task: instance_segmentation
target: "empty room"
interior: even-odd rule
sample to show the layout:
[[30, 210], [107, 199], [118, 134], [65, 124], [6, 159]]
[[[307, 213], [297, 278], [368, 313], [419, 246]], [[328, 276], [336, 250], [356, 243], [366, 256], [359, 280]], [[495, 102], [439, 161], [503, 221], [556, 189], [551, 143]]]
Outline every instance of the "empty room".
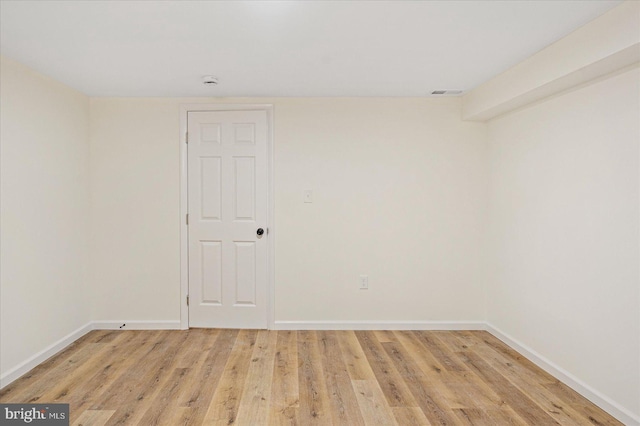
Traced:
[[640, 425], [640, 0], [483, 1], [222, 1], [0, 0], [0, 425], [349, 425]]

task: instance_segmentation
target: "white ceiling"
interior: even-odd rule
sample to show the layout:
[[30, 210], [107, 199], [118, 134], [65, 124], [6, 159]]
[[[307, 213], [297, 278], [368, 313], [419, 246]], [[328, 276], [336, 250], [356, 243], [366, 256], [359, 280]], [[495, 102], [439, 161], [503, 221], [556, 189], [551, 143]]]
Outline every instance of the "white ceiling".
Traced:
[[[0, 52], [91, 96], [424, 96], [436, 89], [471, 89], [531, 55], [617, 5], [620, 1], [559, 1], [552, 1], [265, 1], [261, 2], [165, 1], [1, 1], [0, 6]], [[200, 78], [207, 73], [219, 77], [220, 85], [205, 87]]]

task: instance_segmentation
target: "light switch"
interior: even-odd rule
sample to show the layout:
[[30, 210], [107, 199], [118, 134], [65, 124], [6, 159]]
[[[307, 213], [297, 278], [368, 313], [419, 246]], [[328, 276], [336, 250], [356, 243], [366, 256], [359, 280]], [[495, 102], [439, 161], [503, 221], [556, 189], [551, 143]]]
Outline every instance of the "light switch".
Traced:
[[360, 289], [365, 290], [366, 290], [369, 288], [368, 277], [367, 275], [360, 275], [359, 280], [360, 285]]
[[312, 203], [313, 201], [313, 194], [312, 190], [305, 190], [304, 193], [304, 203]]

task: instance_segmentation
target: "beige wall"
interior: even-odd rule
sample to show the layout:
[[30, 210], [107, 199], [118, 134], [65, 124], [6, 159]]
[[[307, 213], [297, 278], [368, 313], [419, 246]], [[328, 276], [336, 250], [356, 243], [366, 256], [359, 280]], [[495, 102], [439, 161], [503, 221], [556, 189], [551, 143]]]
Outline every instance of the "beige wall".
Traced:
[[[427, 100], [407, 99], [317, 99], [280, 101], [276, 103], [276, 284], [276, 320], [482, 320], [484, 316], [482, 302], [484, 284], [480, 275], [487, 175], [484, 125], [460, 121], [460, 99]], [[314, 189], [314, 204], [301, 203], [304, 188]], [[369, 275], [369, 291], [358, 290], [359, 274]]]
[[87, 324], [90, 319], [87, 288], [89, 194], [88, 171], [89, 101], [86, 96], [6, 58], [1, 58], [0, 137], [1, 142], [0, 167], [1, 234], [0, 311], [0, 371], [3, 376], [23, 362], [75, 330]]
[[490, 260], [488, 286], [488, 322], [535, 351], [638, 418], [640, 414], [640, 371], [639, 216], [640, 72], [636, 69], [631, 70], [489, 122], [488, 127], [490, 184], [489, 235]]
[[91, 210], [91, 279], [94, 295], [92, 310], [94, 320], [179, 320], [180, 281], [179, 258], [180, 249], [179, 234], [179, 187], [180, 183], [178, 131], [179, 111], [175, 103], [163, 101], [137, 101], [133, 100], [111, 101], [91, 99], [91, 163], [90, 168], [92, 187]]
[[[460, 99], [314, 99], [256, 99], [260, 103], [275, 104], [275, 177], [276, 257], [275, 314], [276, 321], [379, 320], [480, 320], [484, 318], [481, 266], [483, 228], [486, 197], [486, 166], [485, 125], [460, 121]], [[96, 290], [96, 319], [131, 320], [179, 320], [179, 106], [195, 99], [92, 99], [91, 106], [92, 254], [92, 282]], [[358, 275], [369, 274], [370, 290], [358, 290]], [[303, 204], [303, 190], [314, 190], [314, 204]], [[228, 98], [208, 101], [228, 103]]]

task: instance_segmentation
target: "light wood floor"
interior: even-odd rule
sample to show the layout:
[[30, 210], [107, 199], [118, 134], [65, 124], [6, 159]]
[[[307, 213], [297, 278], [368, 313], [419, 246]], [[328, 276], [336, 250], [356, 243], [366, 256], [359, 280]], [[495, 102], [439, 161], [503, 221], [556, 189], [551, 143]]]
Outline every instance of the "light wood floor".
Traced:
[[202, 424], [267, 425], [439, 425], [621, 425], [616, 420], [486, 332], [413, 331], [276, 331], [192, 329], [188, 331], [94, 331], [81, 338], [67, 349], [39, 366], [0, 392], [0, 402], [62, 402], [70, 404], [71, 423], [78, 425], [198, 425]]

